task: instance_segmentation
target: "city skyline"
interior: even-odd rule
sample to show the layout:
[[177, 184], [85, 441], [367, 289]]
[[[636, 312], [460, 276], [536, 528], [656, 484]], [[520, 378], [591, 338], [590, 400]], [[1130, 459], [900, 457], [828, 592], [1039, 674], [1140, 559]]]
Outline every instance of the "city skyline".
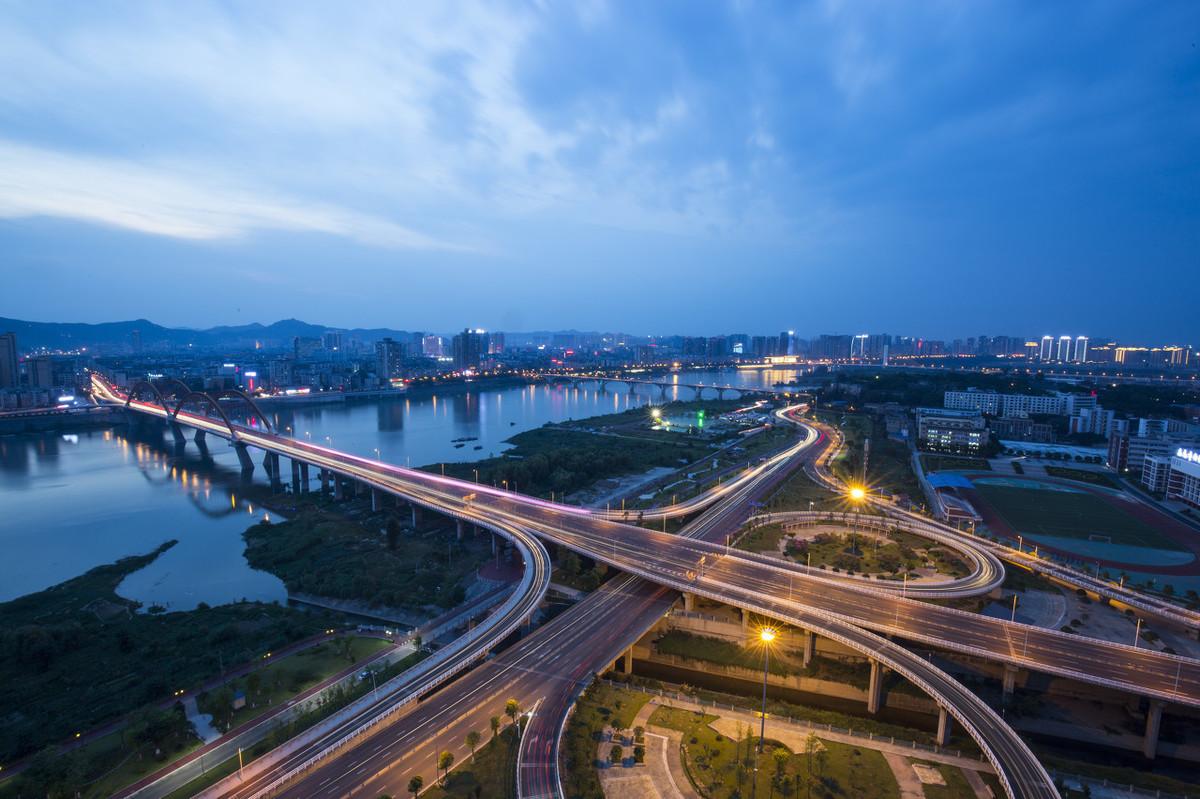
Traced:
[[[1083, 26], [1070, 8], [1000, 4], [886, 10], [853, 5], [629, 6], [598, 4], [551, 10], [488, 6], [408, 11], [402, 24], [380, 7], [330, 13], [318, 7], [132, 6], [62, 15], [41, 4], [11, 6], [1, 23], [0, 162], [0, 245], [7, 255], [5, 316], [98, 321], [151, 315], [144, 287], [185, 302], [159, 303], [163, 323], [196, 327], [299, 315], [341, 326], [393, 326], [400, 307], [413, 328], [440, 328], [450, 316], [492, 329], [602, 328], [707, 333], [700, 319], [727, 318], [729, 328], [907, 329], [946, 339], [971, 328], [1023, 330], [1040, 336], [1048, 318], [1068, 332], [1187, 341], [1196, 329], [1188, 291], [1174, 291], [1196, 267], [1200, 121], [1194, 3], [1094, 8]], [[192, 291], [198, 278], [220, 290]]]

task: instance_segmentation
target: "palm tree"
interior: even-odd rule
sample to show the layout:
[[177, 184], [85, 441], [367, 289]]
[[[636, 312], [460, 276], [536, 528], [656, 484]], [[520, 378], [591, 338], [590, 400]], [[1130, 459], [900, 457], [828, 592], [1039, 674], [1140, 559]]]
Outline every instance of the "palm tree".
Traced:
[[[516, 699], [510, 698], [506, 703], [504, 712], [512, 721], [515, 725], [518, 716], [521, 710], [520, 705]], [[520, 729], [518, 725], [518, 737], [520, 734]]]
[[498, 733], [501, 726], [501, 720], [499, 716], [494, 716], [490, 718], [490, 723], [492, 734], [492, 742], [494, 739]]
[[465, 742], [471, 750], [471, 759], [473, 763], [475, 754], [475, 750], [481, 739], [481, 735], [478, 731], [472, 730], [467, 733], [465, 738]]
[[441, 784], [444, 785], [449, 770], [452, 766], [454, 761], [454, 755], [449, 751], [443, 751], [438, 755], [437, 768], [442, 773]]
[[408, 783], [408, 790], [412, 795], [416, 799], [424, 784], [422, 776], [413, 776]]

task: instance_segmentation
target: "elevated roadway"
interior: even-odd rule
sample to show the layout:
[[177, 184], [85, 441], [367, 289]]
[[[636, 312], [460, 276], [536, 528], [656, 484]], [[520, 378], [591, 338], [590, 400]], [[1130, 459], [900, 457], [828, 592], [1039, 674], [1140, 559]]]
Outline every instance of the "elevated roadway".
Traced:
[[[919, 657], [867, 630], [893, 634], [932, 645], [1024, 665], [1039, 670], [1188, 704], [1200, 704], [1200, 682], [1195, 661], [994, 620], [921, 603], [875, 589], [845, 585], [731, 553], [717, 544], [666, 535], [597, 518], [584, 509], [567, 507], [430, 474], [403, 469], [270, 434], [225, 425], [234, 442], [301, 459], [455, 516], [469, 506], [494, 522], [508, 521], [653, 583], [720, 601], [827, 635], [887, 665], [926, 690], [962, 724], [995, 763], [1011, 796], [1051, 796], [1054, 790], [1041, 767], [1017, 736], [975, 696]], [[201, 415], [175, 416], [174, 421], [221, 434], [222, 423]], [[130, 403], [135, 410], [163, 417], [169, 412], [151, 403]]]

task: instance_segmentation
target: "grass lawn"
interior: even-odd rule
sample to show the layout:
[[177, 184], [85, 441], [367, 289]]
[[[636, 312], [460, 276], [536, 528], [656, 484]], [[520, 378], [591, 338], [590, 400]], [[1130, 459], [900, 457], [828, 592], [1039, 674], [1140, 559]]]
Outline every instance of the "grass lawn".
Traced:
[[678, 730], [684, 733], [681, 746], [685, 768], [694, 787], [708, 799], [732, 799], [736, 797], [810, 794], [819, 798], [852, 797], [864, 799], [892, 799], [899, 796], [899, 788], [885, 759], [876, 751], [813, 737], [813, 751], [795, 753], [779, 743], [768, 739], [761, 755], [757, 755], [758, 769], [754, 769], [756, 752], [749, 735], [736, 742], [709, 727], [715, 716], [668, 708], [657, 708], [650, 718], [649, 723]]
[[1073, 480], [1114, 489], [1121, 489], [1122, 487], [1116, 479], [1106, 473], [1060, 466], [1045, 465], [1045, 472], [1050, 476]]
[[495, 740], [482, 744], [477, 750], [473, 761], [469, 758], [460, 766], [450, 772], [443, 786], [434, 786], [420, 795], [432, 799], [473, 799], [477, 797], [487, 797], [491, 799], [514, 799], [516, 795], [516, 767], [518, 744], [515, 729], [510, 725], [499, 734]]
[[594, 683], [580, 698], [566, 728], [561, 744], [563, 763], [562, 781], [565, 795], [569, 797], [604, 797], [596, 771], [596, 747], [606, 726], [616, 726], [626, 730], [650, 696], [635, 689], [615, 687], [604, 683]]
[[917, 760], [916, 762], [931, 766], [937, 769], [947, 784], [943, 786], [933, 785], [924, 785], [923, 788], [926, 799], [960, 799], [973, 796], [974, 792], [960, 768], [942, 764], [938, 764]]
[[920, 457], [923, 468], [927, 473], [931, 472], [955, 470], [968, 471], [991, 471], [990, 463], [985, 458], [979, 458], [943, 455], [930, 453], [922, 453]]
[[1055, 536], [1086, 540], [1095, 535], [1110, 537], [1111, 543], [1177, 551], [1182, 547], [1120, 508], [1086, 492], [1034, 489], [998, 485], [976, 484], [975, 488], [996, 510], [1012, 528], [1023, 534]]
[[816, 485], [799, 469], [781, 485], [767, 500], [768, 511], [808, 511], [812, 502], [812, 510], [826, 510], [843, 511], [848, 509], [846, 501], [841, 497]]
[[[656, 641], [656, 648], [661, 653], [761, 671], [763, 662], [763, 650], [744, 647], [723, 639], [697, 635], [677, 630], [671, 630]], [[786, 677], [790, 672], [786, 664], [780, 663], [778, 658], [772, 658], [769, 663], [770, 673]]]
[[[198, 707], [203, 712], [211, 713], [222, 725], [228, 720], [230, 729], [257, 717], [315, 685], [393, 644], [380, 638], [354, 636], [331, 640], [278, 660], [258, 670], [254, 679], [247, 675], [226, 685], [230, 692], [226, 697], [223, 690], [202, 694], [198, 699]], [[218, 706], [223, 701], [232, 699], [232, 691], [241, 690], [245, 693], [247, 705], [230, 713], [228, 704], [224, 709]]]

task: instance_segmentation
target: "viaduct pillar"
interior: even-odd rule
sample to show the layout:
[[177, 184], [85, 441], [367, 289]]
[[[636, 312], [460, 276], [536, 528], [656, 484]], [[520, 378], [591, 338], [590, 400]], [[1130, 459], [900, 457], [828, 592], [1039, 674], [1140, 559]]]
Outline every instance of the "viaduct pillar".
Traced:
[[456, 521], [456, 534], [457, 540], [461, 541], [464, 536], [464, 529], [465, 525], [462, 519], [458, 518]]
[[803, 655], [803, 664], [806, 669], [809, 666], [815, 654], [816, 633], [806, 630], [804, 632]]
[[879, 661], [872, 659], [870, 662], [870, 678], [868, 692], [868, 713], [875, 714], [879, 711], [881, 703], [882, 685], [882, 670]]
[[378, 512], [381, 506], [381, 499], [380, 492], [376, 489], [370, 486], [371, 509], [373, 513]]
[[684, 610], [690, 612], [695, 610], [695, 598], [694, 594], [688, 593], [683, 593]]
[[291, 481], [293, 494], [297, 495], [301, 493], [301, 475], [300, 464], [297, 460], [293, 459], [291, 461]]
[[172, 421], [168, 422], [176, 447], [181, 448], [186, 445], [186, 439], [181, 426], [176, 422]]
[[1003, 696], [1008, 697], [1012, 695], [1015, 689], [1015, 684], [1019, 669], [1017, 666], [1010, 664], [1005, 664], [1004, 668], [1003, 683]]
[[1164, 704], [1161, 700], [1150, 700], [1146, 718], [1146, 726], [1143, 744], [1143, 754], [1148, 759], [1154, 759], [1156, 755], [1162, 712]]
[[945, 707], [939, 706], [939, 712], [937, 736], [935, 741], [938, 746], [946, 746], [950, 738], [952, 719]]

